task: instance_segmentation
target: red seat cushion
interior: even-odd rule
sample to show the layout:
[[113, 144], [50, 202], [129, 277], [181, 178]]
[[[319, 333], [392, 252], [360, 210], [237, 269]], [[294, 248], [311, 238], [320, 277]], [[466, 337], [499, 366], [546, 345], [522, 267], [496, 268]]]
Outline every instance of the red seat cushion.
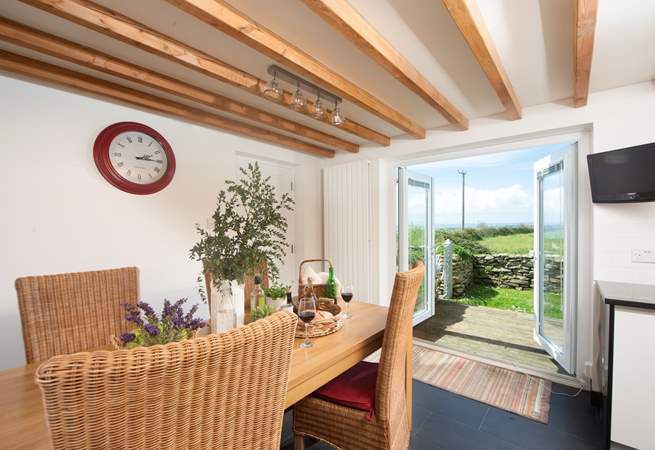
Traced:
[[375, 397], [378, 367], [377, 363], [366, 362], [362, 361], [315, 391], [312, 395], [321, 399], [355, 409], [369, 412], [366, 419], [370, 420], [374, 417]]

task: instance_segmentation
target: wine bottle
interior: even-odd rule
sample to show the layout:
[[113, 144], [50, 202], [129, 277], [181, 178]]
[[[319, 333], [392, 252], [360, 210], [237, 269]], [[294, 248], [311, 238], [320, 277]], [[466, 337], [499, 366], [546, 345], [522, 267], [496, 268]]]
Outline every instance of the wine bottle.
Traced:
[[334, 269], [332, 265], [330, 265], [328, 274], [328, 278], [325, 285], [325, 293], [326, 297], [333, 299], [335, 304], [337, 304], [337, 286], [336, 281], [334, 275]]
[[250, 310], [251, 316], [258, 307], [263, 307], [266, 303], [266, 299], [265, 294], [261, 286], [261, 276], [257, 275], [254, 278], [254, 287], [250, 297]]

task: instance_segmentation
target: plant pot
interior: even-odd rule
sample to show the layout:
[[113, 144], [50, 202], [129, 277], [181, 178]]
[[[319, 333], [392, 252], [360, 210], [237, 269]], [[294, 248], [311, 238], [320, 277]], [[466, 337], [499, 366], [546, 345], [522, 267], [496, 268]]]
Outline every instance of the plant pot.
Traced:
[[244, 308], [244, 286], [235, 281], [223, 281], [218, 288], [212, 282], [210, 297], [210, 314], [211, 332], [214, 333], [234, 328], [243, 324]]

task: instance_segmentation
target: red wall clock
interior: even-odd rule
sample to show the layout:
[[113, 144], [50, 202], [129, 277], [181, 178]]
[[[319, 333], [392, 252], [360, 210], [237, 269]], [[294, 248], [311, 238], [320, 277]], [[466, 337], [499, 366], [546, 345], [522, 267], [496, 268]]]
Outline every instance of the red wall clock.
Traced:
[[97, 136], [94, 146], [94, 158], [96, 166], [104, 178], [115, 187], [123, 191], [133, 194], [142, 195], [153, 194], [165, 188], [171, 181], [174, 175], [176, 166], [174, 154], [171, 147], [161, 134], [146, 125], [133, 122], [121, 122], [108, 126]]

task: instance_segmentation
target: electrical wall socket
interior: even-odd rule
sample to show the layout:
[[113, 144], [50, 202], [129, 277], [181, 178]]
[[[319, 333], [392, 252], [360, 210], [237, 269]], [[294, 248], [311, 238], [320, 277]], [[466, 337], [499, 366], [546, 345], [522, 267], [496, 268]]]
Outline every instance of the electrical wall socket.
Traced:
[[651, 263], [655, 264], [655, 250], [647, 249], [631, 249], [631, 261], [634, 263]]

